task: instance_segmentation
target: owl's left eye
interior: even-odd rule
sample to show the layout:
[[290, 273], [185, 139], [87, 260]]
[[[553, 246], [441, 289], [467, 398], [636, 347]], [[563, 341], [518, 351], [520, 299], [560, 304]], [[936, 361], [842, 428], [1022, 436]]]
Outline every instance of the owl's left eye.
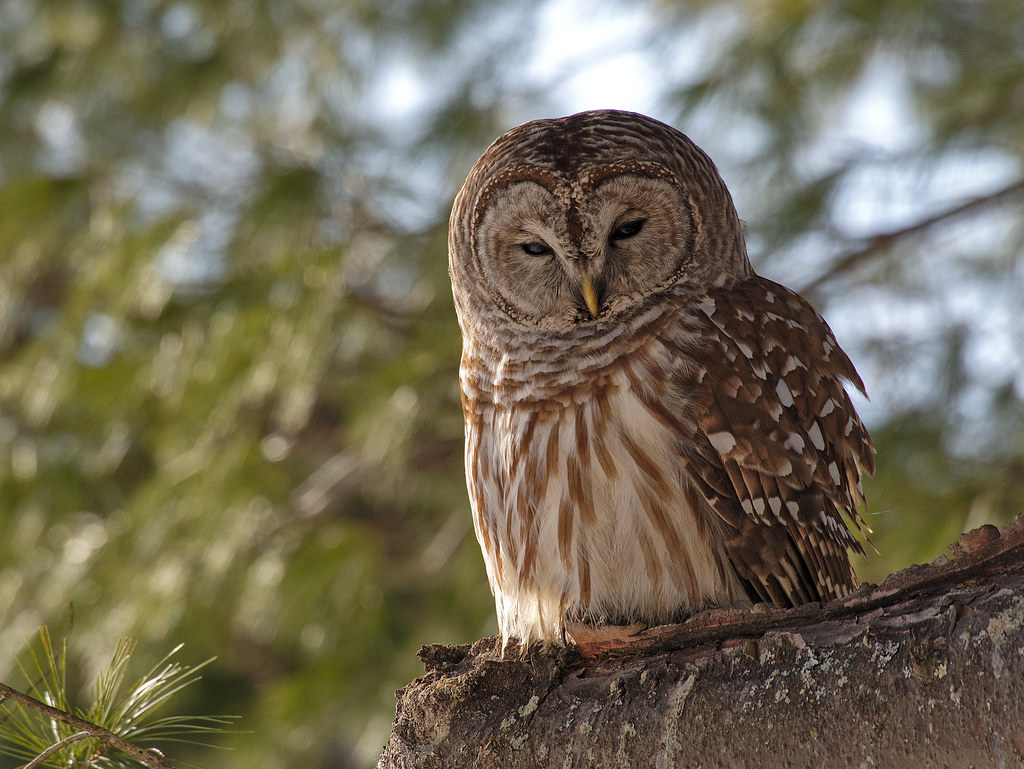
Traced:
[[520, 246], [525, 253], [532, 256], [541, 256], [553, 253], [552, 249], [544, 244], [542, 243], [533, 242], [529, 243], [520, 244]]
[[636, 219], [625, 223], [612, 231], [609, 237], [609, 241], [614, 244], [617, 241], [631, 238], [638, 234], [642, 229], [646, 221], [645, 219]]

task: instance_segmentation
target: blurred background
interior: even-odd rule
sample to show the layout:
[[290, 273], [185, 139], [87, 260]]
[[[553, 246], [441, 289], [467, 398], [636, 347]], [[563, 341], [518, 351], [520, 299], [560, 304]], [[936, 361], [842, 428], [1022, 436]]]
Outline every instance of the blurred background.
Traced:
[[641, 111], [681, 128], [713, 157], [735, 197], [757, 271], [804, 293], [822, 311], [865, 378], [872, 401], [857, 400], [878, 447], [878, 473], [866, 484], [875, 555], [857, 565], [866, 580], [935, 556], [965, 528], [1006, 521], [1024, 509], [1024, 24], [1019, 0], [852, 0], [835, 4], [784, 0], [529, 2], [522, 0], [66, 0], [0, 0], [0, 680], [14, 683], [17, 656], [43, 623], [69, 638], [69, 682], [86, 705], [93, 677], [125, 634], [138, 640], [139, 675], [179, 643], [184, 664], [217, 656], [199, 684], [169, 703], [169, 712], [240, 715], [239, 732], [216, 740], [230, 751], [167, 746], [167, 755], [211, 767], [361, 769], [374, 765], [394, 714], [394, 691], [423, 671], [414, 653], [422, 643], [467, 643], [497, 630], [465, 493], [457, 377], [460, 343], [446, 272], [446, 229], [451, 200], [475, 159], [497, 135], [526, 120], [607, 106]]

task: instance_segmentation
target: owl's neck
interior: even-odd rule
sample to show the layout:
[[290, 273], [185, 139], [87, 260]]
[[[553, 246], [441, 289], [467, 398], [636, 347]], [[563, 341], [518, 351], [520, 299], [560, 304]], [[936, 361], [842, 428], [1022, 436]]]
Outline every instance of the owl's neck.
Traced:
[[[668, 326], [678, 326], [683, 333], [672, 336], [686, 339], [685, 327], [693, 325], [693, 339], [699, 338], [698, 328], [686, 319], [692, 316], [682, 307], [660, 303], [649, 306], [634, 314], [615, 316], [607, 322], [595, 321], [557, 330], [518, 326], [513, 333], [465, 334], [461, 375], [464, 394], [473, 400], [509, 407], [517, 403], [540, 401], [571, 403], [576, 396], [601, 387], [614, 379], [623, 362], [645, 355], [651, 341], [663, 336], [660, 332]], [[672, 354], [686, 357], [685, 345]]]

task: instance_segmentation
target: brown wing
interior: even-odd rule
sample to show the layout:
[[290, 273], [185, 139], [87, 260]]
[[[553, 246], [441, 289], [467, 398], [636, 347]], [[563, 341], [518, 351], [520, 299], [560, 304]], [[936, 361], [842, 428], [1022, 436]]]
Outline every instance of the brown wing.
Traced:
[[863, 500], [859, 468], [873, 474], [873, 445], [842, 384], [845, 379], [864, 392], [863, 383], [822, 317], [796, 293], [756, 276], [731, 288], [709, 291], [701, 308], [708, 321], [704, 331], [705, 407], [695, 454], [688, 460], [708, 502], [725, 523], [727, 552], [736, 569], [761, 599], [785, 606], [842, 596], [858, 584], [849, 562], [848, 551], [864, 552], [860, 541], [848, 530], [844, 517], [860, 532], [867, 528], [855, 509]]

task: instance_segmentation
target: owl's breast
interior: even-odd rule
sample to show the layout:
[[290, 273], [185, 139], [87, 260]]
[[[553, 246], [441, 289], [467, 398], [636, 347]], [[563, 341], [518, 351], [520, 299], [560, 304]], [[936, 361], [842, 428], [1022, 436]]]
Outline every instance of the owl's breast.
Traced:
[[467, 412], [467, 472], [477, 534], [482, 546], [504, 636], [555, 640], [572, 621], [666, 622], [706, 604], [732, 604], [742, 601], [743, 590], [725, 555], [714, 517], [686, 474], [680, 454], [686, 431], [691, 430], [687, 389], [670, 392], [669, 384], [682, 376], [672, 358], [662, 358], [658, 377], [646, 369], [657, 362], [656, 350], [648, 350], [639, 360], [622, 360], [572, 382], [565, 371], [559, 372], [565, 385], [556, 397], [515, 398], [524, 381], [518, 369], [497, 365], [495, 372], [516, 373], [503, 379], [496, 375], [492, 398], [475, 401], [473, 412]]

